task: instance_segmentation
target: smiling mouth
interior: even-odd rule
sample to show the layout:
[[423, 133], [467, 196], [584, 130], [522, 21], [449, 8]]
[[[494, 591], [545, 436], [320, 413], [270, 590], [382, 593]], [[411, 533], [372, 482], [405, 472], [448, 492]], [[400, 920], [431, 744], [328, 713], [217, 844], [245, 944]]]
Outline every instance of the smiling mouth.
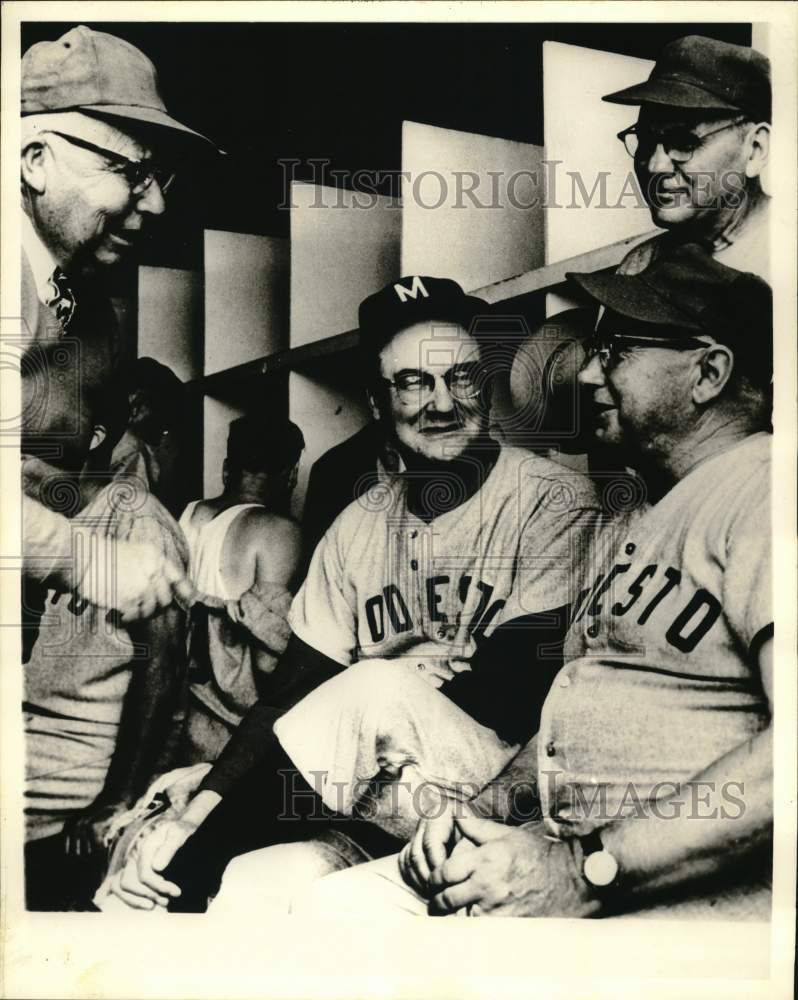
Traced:
[[420, 428], [420, 432], [425, 435], [442, 435], [463, 432], [463, 427], [458, 424], [448, 424], [446, 425], [428, 425]]

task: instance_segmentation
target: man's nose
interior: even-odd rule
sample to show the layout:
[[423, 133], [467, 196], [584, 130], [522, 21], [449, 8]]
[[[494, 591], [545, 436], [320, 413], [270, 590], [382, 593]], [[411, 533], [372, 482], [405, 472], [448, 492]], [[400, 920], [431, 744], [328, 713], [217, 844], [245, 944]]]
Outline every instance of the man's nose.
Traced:
[[165, 197], [163, 192], [157, 180], [154, 178], [143, 192], [137, 197], [136, 202], [137, 209], [141, 212], [145, 212], [149, 214], [158, 215], [163, 214], [166, 208]]
[[604, 372], [597, 354], [584, 362], [577, 375], [578, 382], [582, 386], [590, 386], [597, 387], [605, 384]]
[[653, 150], [650, 154], [646, 165], [647, 169], [650, 174], [659, 174], [672, 173], [674, 170], [673, 162], [666, 151], [662, 142], [657, 142]]
[[436, 376], [431, 402], [434, 408], [438, 412], [449, 412], [453, 410], [454, 406], [454, 401], [448, 386], [445, 380], [442, 376]]

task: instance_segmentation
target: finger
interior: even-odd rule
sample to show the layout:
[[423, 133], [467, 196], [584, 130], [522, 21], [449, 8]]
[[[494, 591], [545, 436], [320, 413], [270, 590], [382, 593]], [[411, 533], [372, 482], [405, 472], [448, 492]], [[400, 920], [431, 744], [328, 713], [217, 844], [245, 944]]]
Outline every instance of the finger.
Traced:
[[70, 856], [72, 855], [73, 846], [72, 843], [72, 836], [71, 832], [67, 828], [63, 832], [63, 841], [64, 851], [65, 855]]
[[431, 898], [429, 905], [429, 911], [431, 915], [436, 915], [452, 913], [463, 907], [478, 903], [484, 905], [482, 891], [475, 881], [471, 880], [458, 885], [448, 887]]
[[131, 908], [145, 910], [152, 910], [155, 905], [154, 901], [150, 898], [137, 895], [127, 891], [121, 884], [117, 876], [109, 886], [110, 892]]
[[509, 827], [496, 821], [467, 814], [455, 817], [455, 821], [462, 834], [477, 845], [481, 845], [493, 840], [501, 839], [507, 835]]
[[427, 870], [427, 879], [434, 869], [445, 863], [447, 857], [446, 844], [443, 839], [441, 824], [429, 824], [423, 834], [422, 844]]
[[449, 857], [444, 863], [433, 870], [430, 879], [431, 887], [441, 887], [461, 883], [470, 878], [476, 869], [478, 862], [477, 851], [460, 852]]
[[415, 887], [425, 891], [431, 871], [426, 862], [423, 845], [424, 829], [427, 825], [423, 820], [419, 825], [415, 834], [407, 849], [409, 857], [409, 865], [412, 872]]
[[417, 891], [422, 891], [423, 888], [414, 869], [410, 854], [410, 846], [409, 844], [404, 847], [400, 853], [398, 862], [401, 875], [406, 883], [411, 887]]
[[127, 896], [147, 900], [154, 904], [167, 905], [169, 897], [149, 887], [141, 881], [135, 868], [128, 863], [122, 873], [118, 883], [121, 890], [125, 892]]

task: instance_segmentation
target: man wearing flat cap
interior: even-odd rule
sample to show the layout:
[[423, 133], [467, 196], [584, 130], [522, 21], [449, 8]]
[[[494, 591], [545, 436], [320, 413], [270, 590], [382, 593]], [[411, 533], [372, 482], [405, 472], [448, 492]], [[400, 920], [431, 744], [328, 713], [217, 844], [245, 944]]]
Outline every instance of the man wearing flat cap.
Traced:
[[[770, 515], [770, 382], [772, 370], [771, 289], [760, 277], [725, 267], [696, 245], [684, 245], [636, 276], [600, 273], [570, 276], [605, 310], [579, 377], [591, 400], [594, 436], [640, 469], [648, 489], [648, 504], [603, 537], [571, 618], [564, 661], [544, 703], [538, 732], [498, 779], [453, 821], [424, 820], [404, 854], [323, 879], [314, 887], [314, 907], [325, 914], [343, 909], [373, 918], [377, 910], [520, 916], [606, 916], [637, 913], [765, 920], [769, 918], [772, 821], [773, 628]], [[513, 809], [517, 789], [536, 787], [537, 808]], [[503, 823], [484, 815], [505, 801]]]
[[634, 273], [644, 269], [676, 243], [697, 242], [724, 264], [769, 279], [768, 198], [759, 181], [768, 158], [771, 114], [770, 62], [756, 50], [701, 36], [686, 36], [664, 47], [647, 81], [605, 96], [603, 100], [616, 104], [641, 106], [637, 122], [618, 134], [633, 160], [635, 172], [655, 224], [669, 231], [634, 248], [621, 263], [620, 273]]
[[[54, 475], [75, 476], [92, 434], [92, 399], [109, 381], [117, 354], [115, 317], [109, 299], [99, 288], [103, 271], [134, 256], [152, 218], [163, 213], [172, 173], [166, 153], [180, 146], [211, 147], [210, 142], [169, 115], [159, 94], [155, 69], [144, 53], [120, 38], [79, 25], [56, 40], [37, 43], [24, 54], [21, 71], [22, 119], [21, 174], [22, 200], [22, 423], [25, 577], [39, 581], [52, 575], [65, 585], [87, 588], [90, 575], [83, 566], [68, 566], [72, 557], [69, 526], [61, 515], [46, 509], [38, 500], [48, 492], [43, 485]], [[121, 562], [135, 562], [128, 572], [119, 572], [114, 600], [119, 609], [134, 617], [150, 612], [169, 599], [176, 572], [141, 550], [133, 561], [120, 541]], [[112, 598], [95, 589], [83, 595], [103, 604]], [[59, 392], [48, 391], [57, 379]]]

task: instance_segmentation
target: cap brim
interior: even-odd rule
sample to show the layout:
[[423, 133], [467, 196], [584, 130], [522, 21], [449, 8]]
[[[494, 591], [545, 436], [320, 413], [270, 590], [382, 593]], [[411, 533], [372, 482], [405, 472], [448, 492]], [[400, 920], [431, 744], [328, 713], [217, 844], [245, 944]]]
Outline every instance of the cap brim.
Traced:
[[584, 274], [569, 272], [566, 277], [573, 280], [594, 299], [606, 308], [623, 316], [643, 322], [663, 326], [671, 326], [693, 330], [701, 330], [700, 324], [675, 307], [649, 286], [643, 275], [621, 275], [614, 273], [600, 272]]
[[650, 103], [678, 107], [701, 109], [721, 109], [738, 110], [735, 105], [713, 95], [704, 89], [685, 82], [663, 79], [645, 81], [637, 85], [603, 96], [602, 100], [606, 102], [625, 105], [635, 105]]
[[115, 118], [126, 119], [170, 129], [182, 134], [185, 138], [198, 140], [208, 145], [222, 155], [226, 155], [224, 151], [218, 148], [210, 139], [175, 120], [165, 112], [155, 108], [137, 106], [115, 105], [82, 105], [79, 110]]

